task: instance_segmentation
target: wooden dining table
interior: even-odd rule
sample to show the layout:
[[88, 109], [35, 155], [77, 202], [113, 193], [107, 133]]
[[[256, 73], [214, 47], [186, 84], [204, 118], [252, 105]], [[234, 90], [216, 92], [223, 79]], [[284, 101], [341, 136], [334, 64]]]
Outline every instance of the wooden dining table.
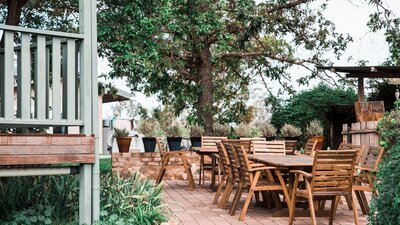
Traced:
[[[249, 154], [248, 157], [251, 160], [260, 163], [262, 163], [268, 166], [273, 166], [277, 167], [276, 173], [281, 173], [281, 171], [300, 170], [311, 171], [315, 157], [303, 155], [281, 155], [259, 154]], [[281, 210], [275, 210], [273, 214], [274, 217], [289, 217], [289, 209], [283, 209]], [[293, 191], [294, 177], [292, 173], [289, 173], [289, 187], [285, 186], [281, 188], [287, 188], [291, 199], [291, 194]], [[296, 210], [296, 216], [299, 217], [303, 216], [304, 217], [309, 217], [309, 211], [305, 210], [300, 211]], [[315, 214], [318, 216], [324, 216], [329, 215], [329, 211], [325, 210], [321, 210]]]
[[[205, 156], [207, 156], [211, 157], [211, 155], [216, 154], [218, 154], [218, 149], [215, 147], [208, 146], [206, 147], [192, 147], [192, 150], [197, 153], [200, 157], [199, 177], [199, 184], [201, 187], [202, 183], [202, 176], [203, 178], [203, 186], [204, 184], [204, 180], [205, 160]], [[212, 177], [211, 188], [214, 189], [215, 189], [215, 177]], [[216, 159], [212, 158], [212, 164], [216, 164], [216, 163], [214, 160]], [[214, 176], [214, 173], [212, 173], [212, 176]]]

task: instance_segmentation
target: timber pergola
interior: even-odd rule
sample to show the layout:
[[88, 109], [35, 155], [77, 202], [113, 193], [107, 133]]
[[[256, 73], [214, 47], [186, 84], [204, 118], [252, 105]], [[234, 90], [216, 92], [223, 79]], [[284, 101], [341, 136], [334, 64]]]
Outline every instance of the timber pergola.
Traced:
[[347, 78], [358, 78], [358, 101], [363, 103], [364, 99], [364, 78], [400, 78], [400, 66], [331, 66], [329, 67], [317, 66], [318, 69], [327, 70], [338, 73], [345, 73]]
[[[0, 133], [0, 177], [69, 174], [79, 174], [79, 224], [90, 224], [99, 219], [100, 209], [99, 203], [100, 195], [99, 171], [98, 102], [97, 47], [97, 31], [96, 0], [79, 0], [79, 33], [71, 33], [36, 29], [0, 24], [0, 32], [4, 37], [4, 47], [0, 49], [0, 129], [17, 131], [17, 133]], [[32, 128], [46, 128], [49, 132], [40, 134], [32, 133]], [[56, 128], [64, 127], [68, 131], [64, 134], [56, 134]], [[78, 165], [73, 167], [67, 166], [61, 167], [57, 164]], [[34, 165], [48, 165], [39, 168]]]

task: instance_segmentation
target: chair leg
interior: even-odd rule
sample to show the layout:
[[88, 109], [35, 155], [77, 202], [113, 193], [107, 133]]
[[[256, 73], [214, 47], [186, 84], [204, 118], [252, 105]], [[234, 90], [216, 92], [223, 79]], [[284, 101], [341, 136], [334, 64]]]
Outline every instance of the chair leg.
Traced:
[[308, 197], [309, 206], [310, 214], [312, 222], [312, 225], [317, 225], [315, 212], [313, 198], [311, 190], [311, 187], [309, 181], [306, 181], [306, 186]]
[[188, 183], [189, 189], [189, 190], [193, 190], [195, 185], [194, 182], [194, 180], [192, 172], [189, 164], [185, 155], [182, 154], [184, 153], [180, 154], [179, 153], [179, 158], [180, 157], [184, 168], [187, 175], [189, 184]]
[[223, 194], [220, 204], [217, 206], [220, 208], [225, 209], [230, 196], [233, 189], [233, 184], [232, 182], [228, 182], [228, 183]]
[[247, 210], [249, 206], [252, 196], [255, 190], [255, 188], [258, 182], [259, 176], [260, 178], [261, 171], [257, 171], [254, 176], [252, 182], [252, 183], [249, 189], [249, 192], [246, 199], [242, 209], [241, 213], [239, 217], [239, 221], [243, 221], [246, 215]]
[[226, 182], [227, 180], [226, 176], [223, 176], [221, 181], [218, 187], [214, 200], [213, 199], [213, 204], [217, 204], [220, 194], [221, 195], [223, 187], [226, 186]]
[[345, 196], [346, 201], [348, 206], [348, 209], [350, 210], [354, 209], [352, 207], [351, 199], [350, 196]]
[[356, 198], [357, 198], [359, 205], [364, 216], [365, 215], [367, 214], [367, 211], [365, 207], [366, 203], [362, 197], [361, 194], [362, 191], [356, 190], [354, 190]]
[[170, 156], [168, 155], [164, 157], [160, 171], [156, 180], [156, 184], [159, 184], [162, 180], [163, 177], [165, 173], [166, 167], [168, 165], [170, 158]]
[[351, 201], [351, 203], [353, 210], [354, 217], [355, 223], [355, 225], [359, 225], [358, 219], [358, 215], [357, 208], [355, 206], [355, 200], [353, 192], [352, 192], [350, 196], [349, 197]]
[[364, 207], [366, 211], [366, 212], [365, 216], [366, 215], [368, 214], [370, 209], [369, 207], [369, 203], [365, 195], [365, 192], [364, 191], [360, 191], [360, 195], [363, 200], [364, 203]]
[[336, 209], [336, 204], [338, 204], [337, 198], [338, 199], [339, 197], [337, 196], [332, 199], [331, 208], [329, 220], [329, 225], [333, 225], [333, 220], [335, 219]]
[[292, 225], [295, 217], [295, 210], [296, 196], [295, 192], [297, 191], [293, 190], [290, 206], [290, 207], [288, 206], [290, 218], [289, 219], [289, 225]]
[[242, 195], [243, 193], [243, 184], [240, 182], [238, 186], [238, 188], [236, 192], [231, 206], [229, 210], [229, 214], [232, 216], [235, 215], [236, 212]]

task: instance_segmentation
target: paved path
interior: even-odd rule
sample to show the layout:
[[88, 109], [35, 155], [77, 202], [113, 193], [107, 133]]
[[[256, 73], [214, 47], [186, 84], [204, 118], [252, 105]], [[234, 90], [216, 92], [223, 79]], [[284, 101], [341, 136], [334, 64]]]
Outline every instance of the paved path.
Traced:
[[[169, 181], [165, 181], [165, 187], [164, 198], [172, 213], [171, 217], [172, 217], [170, 224], [198, 225], [226, 225], [265, 224], [269, 225], [282, 224], [288, 224], [288, 218], [280, 218], [272, 217], [272, 211], [261, 208], [255, 208], [250, 206], [244, 222], [237, 221], [238, 219], [241, 208], [240, 207], [235, 216], [230, 216], [226, 210], [219, 209], [217, 206], [212, 204], [215, 193], [208, 188], [199, 188], [197, 185], [194, 191], [187, 191], [187, 181]], [[349, 225], [354, 224], [352, 211], [348, 211], [347, 204], [341, 204], [339, 207], [334, 224], [343, 225]], [[311, 221], [306, 217], [299, 218], [296, 218], [295, 225], [309, 225]], [[367, 224], [367, 216], [362, 215], [361, 211], [359, 209], [359, 224], [363, 225]], [[324, 217], [317, 217], [317, 224], [328, 224], [329, 219]], [[327, 208], [331, 207], [329, 201], [327, 204]], [[243, 205], [243, 199], [239, 207]]]

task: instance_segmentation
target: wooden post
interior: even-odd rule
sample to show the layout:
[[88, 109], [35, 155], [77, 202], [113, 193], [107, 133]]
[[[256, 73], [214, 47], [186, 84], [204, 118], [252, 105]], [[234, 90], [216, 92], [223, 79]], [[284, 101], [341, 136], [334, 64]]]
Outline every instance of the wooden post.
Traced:
[[364, 100], [364, 78], [362, 77], [358, 77], [358, 102], [363, 102]]

